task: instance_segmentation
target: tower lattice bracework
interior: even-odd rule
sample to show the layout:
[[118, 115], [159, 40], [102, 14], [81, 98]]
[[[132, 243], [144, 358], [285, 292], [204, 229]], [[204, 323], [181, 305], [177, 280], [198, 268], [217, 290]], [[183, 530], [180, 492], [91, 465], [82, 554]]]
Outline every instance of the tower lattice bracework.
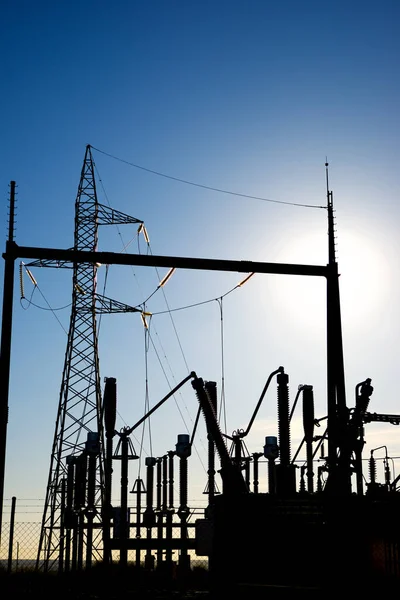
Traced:
[[[133, 312], [137, 309], [98, 295], [96, 289], [97, 263], [72, 263], [47, 260], [33, 261], [29, 266], [73, 268], [72, 307], [51, 458], [37, 559], [37, 567], [46, 570], [53, 569], [57, 564], [59, 570], [82, 567], [84, 555], [87, 563], [103, 559], [103, 543], [101, 523], [104, 505], [104, 453], [101, 392], [96, 315], [100, 313]], [[98, 225], [140, 223], [142, 221], [98, 203], [91, 148], [87, 145], [75, 206], [74, 250], [97, 251]]]

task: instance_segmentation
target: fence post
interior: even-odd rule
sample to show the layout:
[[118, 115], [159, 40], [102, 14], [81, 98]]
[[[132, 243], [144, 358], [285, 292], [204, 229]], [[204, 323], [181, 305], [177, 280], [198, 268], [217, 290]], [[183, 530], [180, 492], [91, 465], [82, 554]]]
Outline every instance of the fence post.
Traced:
[[12, 496], [12, 501], [10, 523], [9, 545], [8, 566], [7, 573], [10, 574], [12, 569], [13, 544], [14, 532], [15, 515], [16, 503], [16, 497]]

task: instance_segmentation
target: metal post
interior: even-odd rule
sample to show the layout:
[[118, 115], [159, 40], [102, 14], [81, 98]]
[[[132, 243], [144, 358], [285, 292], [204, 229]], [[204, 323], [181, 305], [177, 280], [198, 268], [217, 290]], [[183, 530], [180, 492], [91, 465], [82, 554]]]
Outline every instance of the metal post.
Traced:
[[67, 465], [67, 486], [66, 497], [65, 518], [64, 520], [66, 529], [65, 542], [65, 571], [68, 572], [71, 567], [71, 533], [76, 529], [76, 513], [74, 512], [73, 501], [74, 472], [75, 468], [75, 456], [69, 456], [66, 461]]
[[9, 548], [8, 563], [8, 568], [7, 572], [10, 574], [12, 569], [13, 549], [14, 530], [15, 520], [16, 501], [16, 497], [12, 497], [12, 502], [10, 522]]
[[303, 394], [303, 425], [306, 444], [307, 477], [307, 491], [312, 494], [314, 490], [314, 484], [313, 479], [314, 475], [313, 470], [313, 451], [314, 421], [314, 402], [313, 387], [309, 385], [304, 385], [302, 390]]
[[121, 439], [121, 518], [120, 541], [121, 544], [120, 549], [120, 566], [124, 569], [127, 565], [128, 552], [127, 550], [128, 528], [128, 520], [127, 516], [128, 508], [128, 495], [127, 497], [128, 489], [128, 437], [122, 434]]
[[66, 499], [66, 478], [64, 477], [61, 481], [61, 506], [60, 529], [60, 537], [59, 558], [58, 571], [60, 575], [63, 572], [64, 568], [64, 563], [65, 541], [65, 521]]
[[1, 542], [2, 520], [4, 492], [5, 465], [6, 455], [6, 442], [8, 418], [8, 408], [11, 344], [13, 295], [14, 281], [14, 265], [15, 257], [11, 250], [13, 245], [14, 233], [15, 193], [15, 189], [16, 185], [15, 181], [10, 181], [10, 188], [9, 226], [8, 239], [6, 243], [4, 277], [1, 342], [0, 353], [0, 544]]
[[[145, 492], [143, 481], [140, 477], [135, 482], [133, 487], [131, 493], [136, 495], [136, 539], [141, 539], [142, 516], [141, 505], [142, 507], [141, 498], [141, 494]], [[139, 569], [141, 562], [141, 551], [140, 547], [137, 547], [135, 553], [135, 567]]]
[[189, 556], [186, 544], [188, 530], [187, 525], [187, 521], [189, 514], [189, 509], [187, 504], [188, 498], [188, 458], [191, 454], [191, 447], [189, 441], [189, 436], [186, 434], [178, 435], [178, 441], [176, 445], [176, 453], [180, 460], [180, 505], [178, 510], [178, 514], [181, 521], [181, 536], [182, 546], [179, 558], [179, 567], [182, 575], [186, 575], [190, 567], [190, 556]]
[[256, 452], [254, 453], [253, 454], [253, 491], [256, 495], [259, 491], [259, 458], [264, 454]]
[[[147, 469], [146, 478], [146, 507], [144, 515], [144, 523], [147, 529], [146, 538], [149, 542], [152, 537], [152, 528], [155, 523], [155, 515], [153, 507], [154, 481], [154, 467], [156, 463], [156, 459], [153, 457], [146, 457], [145, 461]], [[150, 546], [146, 549], [145, 564], [145, 569], [150, 570], [154, 570], [154, 556], [152, 555]]]
[[[207, 422], [208, 449], [208, 506], [205, 512], [206, 516], [207, 517], [211, 510], [214, 503], [215, 491], [215, 477], [216, 473], [215, 464], [215, 446], [211, 432]], [[217, 415], [217, 395], [216, 382], [209, 381], [205, 383], [205, 388], [215, 415]]]
[[77, 526], [75, 534], [77, 546], [76, 561], [76, 567], [80, 572], [83, 568], [84, 536], [84, 510], [86, 499], [87, 464], [87, 454], [84, 452], [77, 458], [75, 476], [75, 506], [77, 514]]
[[244, 466], [244, 473], [245, 473], [244, 477], [246, 484], [247, 487], [250, 491], [250, 462], [251, 458], [249, 456], [245, 456], [243, 460]]
[[168, 462], [169, 478], [169, 507], [172, 511], [174, 508], [174, 460], [175, 452], [173, 451], [169, 451], [168, 454], [168, 458], [169, 458]]
[[278, 441], [275, 436], [267, 436], [265, 439], [264, 451], [264, 455], [268, 462], [268, 488], [269, 494], [274, 495], [277, 493], [276, 476], [276, 468], [275, 461], [279, 455], [279, 450]]
[[110, 526], [112, 511], [112, 479], [113, 439], [115, 435], [116, 409], [116, 404], [117, 400], [116, 393], [116, 378], [109, 377], [105, 379], [105, 385], [103, 401], [106, 438], [105, 479], [103, 514], [103, 556], [105, 564], [111, 563], [110, 536]]
[[86, 568], [90, 568], [92, 564], [93, 526], [94, 518], [96, 514], [95, 499], [96, 482], [97, 458], [100, 453], [99, 436], [97, 432], [89, 432], [86, 448], [89, 456], [88, 473], [87, 500], [87, 505], [85, 510], [87, 521], [86, 552]]
[[163, 477], [162, 488], [163, 496], [162, 507], [165, 518], [166, 525], [165, 536], [167, 543], [165, 554], [165, 560], [167, 569], [171, 569], [172, 565], [172, 550], [171, 546], [172, 540], [172, 512], [168, 508], [168, 455], [164, 455], [162, 459], [162, 471]]
[[163, 561], [162, 546], [161, 547], [163, 536], [163, 512], [161, 504], [162, 480], [162, 458], [158, 458], [156, 471], [157, 479], [156, 489], [157, 499], [156, 509], [157, 513], [157, 537], [158, 541], [157, 558], [157, 568], [161, 569]]

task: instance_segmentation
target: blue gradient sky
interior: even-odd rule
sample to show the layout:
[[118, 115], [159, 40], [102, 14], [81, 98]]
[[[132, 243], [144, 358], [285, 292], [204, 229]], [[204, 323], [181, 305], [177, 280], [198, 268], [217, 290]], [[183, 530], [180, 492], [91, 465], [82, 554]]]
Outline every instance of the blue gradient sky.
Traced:
[[[74, 203], [86, 144], [145, 167], [204, 185], [287, 202], [324, 205], [326, 193], [324, 163], [328, 155], [337, 219], [337, 242], [341, 284], [348, 405], [353, 406], [355, 384], [370, 376], [375, 389], [370, 410], [400, 413], [397, 387], [399, 328], [399, 104], [399, 2], [300, 2], [172, 1], [57, 2], [4, 0], [1, 10], [2, 98], [1, 178], [3, 191], [3, 219], [6, 229], [8, 183], [15, 179], [18, 186], [17, 242], [22, 245], [69, 247], [73, 245]], [[218, 193], [152, 175], [92, 151], [106, 193], [99, 184], [99, 200], [145, 221], [154, 254], [321, 264], [327, 261], [326, 211], [276, 204]], [[325, 282], [260, 274], [223, 300], [225, 390], [228, 432], [246, 426], [269, 373], [282, 364], [289, 375], [292, 400], [300, 383], [314, 385], [317, 416], [326, 415], [325, 318]], [[67, 337], [53, 313], [20, 303], [16, 281], [5, 498], [44, 498]], [[190, 309], [152, 317], [152, 332], [160, 360], [151, 346], [148, 355], [150, 403], [154, 404], [191, 370], [221, 386], [220, 310], [217, 301]], [[143, 415], [145, 382], [144, 334], [139, 315], [115, 315], [102, 318], [100, 337], [101, 376], [118, 377], [120, 425], [133, 423]], [[176, 272], [164, 290], [170, 309], [220, 297], [243, 278], [239, 273]], [[191, 429], [197, 406], [191, 388], [152, 419], [153, 454], [158, 456], [175, 447], [176, 435]], [[135, 306], [153, 291], [159, 279], [156, 270], [110, 268], [106, 295]], [[43, 297], [35, 291], [34, 303], [59, 307], [71, 302], [71, 272], [34, 271]], [[251, 452], [261, 450], [265, 436], [277, 433], [275, 394], [272, 390], [247, 441]], [[366, 450], [387, 443], [391, 456], [400, 456], [399, 434], [394, 426], [368, 425]], [[118, 251], [133, 239], [130, 250], [137, 251], [136, 228], [100, 229], [100, 249]], [[197, 455], [192, 457], [192, 498], [201, 501], [206, 477]], [[164, 295], [157, 293], [148, 309], [152, 312], [167, 310]], [[293, 448], [301, 436], [300, 416], [294, 424]], [[68, 328], [69, 309], [56, 313], [64, 328]], [[205, 460], [204, 430], [197, 449]]]

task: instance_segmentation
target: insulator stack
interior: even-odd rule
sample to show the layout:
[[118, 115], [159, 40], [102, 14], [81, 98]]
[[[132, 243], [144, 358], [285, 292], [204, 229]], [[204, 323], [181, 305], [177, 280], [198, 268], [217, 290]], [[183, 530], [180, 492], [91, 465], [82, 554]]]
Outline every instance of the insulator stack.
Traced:
[[23, 267], [22, 263], [20, 263], [19, 270], [20, 289], [20, 295], [21, 299], [23, 299], [25, 298], [24, 294], [24, 290], [23, 273]]
[[279, 438], [280, 458], [280, 462], [283, 467], [289, 466], [290, 462], [290, 436], [289, 413], [289, 400], [288, 377], [287, 373], [279, 373], [277, 377], [278, 385], [278, 426]]
[[223, 480], [224, 488], [230, 487], [230, 493], [238, 493], [239, 490], [244, 492], [248, 491], [240, 471], [232, 464], [229, 453], [223, 440], [222, 434], [212, 405], [208, 396], [204, 388], [204, 383], [202, 379], [197, 377], [191, 382], [194, 389], [205, 418], [206, 423], [213, 438], [221, 461], [221, 476]]
[[[206, 424], [213, 436], [214, 440], [223, 440], [222, 435], [214, 409], [211, 403], [209, 394], [205, 393], [204, 384], [203, 380], [199, 378], [192, 381], [192, 386], [194, 389], [205, 418]], [[228, 457], [228, 452], [225, 445], [217, 444], [217, 450], [221, 460], [222, 461], [224, 457]], [[209, 385], [212, 382], [208, 382]]]
[[[210, 507], [213, 503], [215, 494], [215, 447], [212, 434], [207, 424], [208, 444], [208, 504]], [[217, 415], [217, 389], [216, 382], [209, 381], [205, 383], [205, 389], [210, 403], [214, 411], [214, 414]]]
[[313, 481], [313, 454], [312, 445], [314, 433], [314, 403], [313, 390], [312, 386], [306, 385], [308, 386], [303, 386], [303, 425], [306, 445], [307, 467], [307, 489], [311, 494], [314, 490]]
[[368, 409], [370, 398], [373, 392], [373, 388], [370, 384], [372, 379], [368, 378], [360, 385], [360, 393], [356, 400], [356, 407], [359, 412], [365, 413]]
[[370, 483], [374, 484], [375, 482], [376, 484], [376, 462], [372, 454], [369, 460], [369, 469]]

